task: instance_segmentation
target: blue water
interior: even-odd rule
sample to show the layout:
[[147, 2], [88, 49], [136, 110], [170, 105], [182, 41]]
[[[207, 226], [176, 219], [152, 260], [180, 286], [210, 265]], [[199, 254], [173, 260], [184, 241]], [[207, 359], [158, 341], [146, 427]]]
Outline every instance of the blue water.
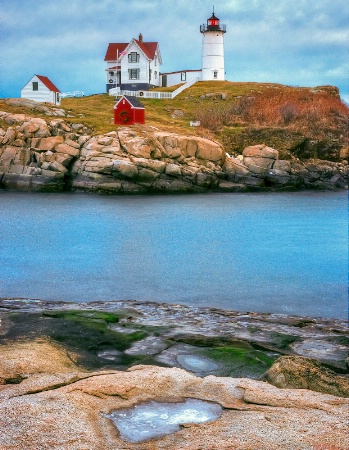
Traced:
[[347, 249], [348, 239], [347, 192], [327, 193], [307, 192], [287, 193], [211, 194], [176, 196], [104, 196], [65, 193], [55, 194], [34, 194], [1, 191], [0, 199], [0, 297], [23, 297], [82, 302], [97, 300], [133, 299], [186, 304], [244, 311], [258, 311], [340, 318], [347, 318]]

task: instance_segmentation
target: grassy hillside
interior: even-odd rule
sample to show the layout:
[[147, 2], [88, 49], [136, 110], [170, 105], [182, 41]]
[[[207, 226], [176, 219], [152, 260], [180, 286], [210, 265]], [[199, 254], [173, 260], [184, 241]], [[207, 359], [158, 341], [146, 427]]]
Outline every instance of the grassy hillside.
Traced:
[[[268, 83], [217, 82], [198, 82], [172, 100], [141, 99], [146, 109], [146, 126], [155, 127], [162, 130], [185, 134], [192, 134], [217, 140], [223, 144], [226, 151], [232, 154], [238, 154], [248, 145], [263, 143], [279, 150], [282, 158], [288, 158], [294, 155], [300, 158], [317, 158], [339, 160], [341, 151], [348, 145], [349, 108], [340, 100], [337, 88], [329, 86], [313, 88], [292, 87]], [[82, 122], [89, 126], [95, 134], [108, 132], [117, 129], [113, 122], [113, 107], [116, 99], [105, 94], [101, 94], [80, 98], [67, 98], [62, 100], [62, 107], [70, 112], [69, 122]], [[201, 127], [190, 127], [190, 121], [200, 120]], [[0, 100], [0, 109], [3, 106]]]

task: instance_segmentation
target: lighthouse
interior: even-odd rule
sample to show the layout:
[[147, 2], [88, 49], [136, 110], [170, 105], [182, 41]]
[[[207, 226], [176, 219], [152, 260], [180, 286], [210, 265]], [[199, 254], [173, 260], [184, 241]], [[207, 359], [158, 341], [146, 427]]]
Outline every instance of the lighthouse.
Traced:
[[207, 24], [202, 24], [200, 27], [200, 31], [203, 35], [202, 44], [202, 81], [221, 80], [225, 80], [224, 59], [224, 35], [226, 31], [226, 25], [220, 24], [220, 20], [215, 15], [213, 10], [212, 16], [207, 20]]

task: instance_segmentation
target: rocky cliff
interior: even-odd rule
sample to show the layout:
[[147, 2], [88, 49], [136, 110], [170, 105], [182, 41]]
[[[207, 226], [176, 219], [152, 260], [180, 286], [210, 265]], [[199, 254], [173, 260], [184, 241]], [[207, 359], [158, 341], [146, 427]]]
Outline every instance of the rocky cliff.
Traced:
[[103, 135], [92, 135], [84, 124], [70, 123], [66, 118], [56, 117], [65, 115], [64, 111], [45, 107], [44, 113], [50, 118], [38, 118], [28, 114], [15, 114], [3, 111], [0, 116], [0, 188], [27, 191], [51, 191], [58, 192], [64, 190], [128, 194], [153, 192], [174, 193], [218, 191], [232, 192], [236, 191], [313, 189], [328, 190], [347, 187], [349, 176], [347, 161], [337, 162], [314, 160], [302, 162], [295, 158], [288, 160], [279, 160], [278, 151], [263, 144], [247, 147], [238, 158], [231, 157], [218, 142], [194, 136], [187, 136], [161, 131], [152, 127], [123, 127]]

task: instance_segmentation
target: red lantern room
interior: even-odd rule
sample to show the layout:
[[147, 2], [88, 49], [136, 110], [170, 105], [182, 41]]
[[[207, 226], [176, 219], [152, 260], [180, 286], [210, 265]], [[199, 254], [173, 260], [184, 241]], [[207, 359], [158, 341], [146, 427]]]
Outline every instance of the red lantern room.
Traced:
[[200, 26], [200, 33], [204, 33], [208, 31], [222, 31], [224, 34], [226, 31], [226, 25], [222, 25], [220, 24], [220, 20], [217, 16], [216, 18], [214, 11], [213, 10], [212, 16], [207, 20], [207, 24], [206, 25], [204, 24]]
[[210, 29], [215, 29], [219, 28], [220, 22], [220, 20], [215, 16], [214, 11], [212, 15], [207, 21], [207, 28]]

